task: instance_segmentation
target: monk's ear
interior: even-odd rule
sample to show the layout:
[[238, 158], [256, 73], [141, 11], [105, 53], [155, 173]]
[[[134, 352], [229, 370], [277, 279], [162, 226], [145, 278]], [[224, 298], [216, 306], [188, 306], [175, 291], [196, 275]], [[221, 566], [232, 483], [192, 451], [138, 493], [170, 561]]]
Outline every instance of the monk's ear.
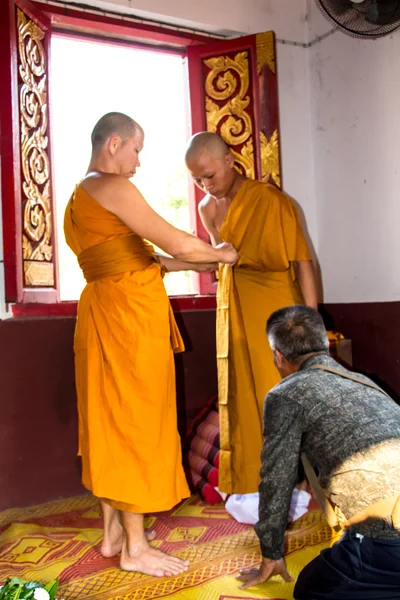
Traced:
[[122, 144], [122, 141], [120, 136], [114, 135], [109, 139], [108, 144], [108, 149], [110, 153], [110, 154], [115, 155], [116, 153], [120, 148]]
[[232, 153], [230, 152], [228, 152], [225, 157], [226, 164], [231, 168], [235, 167], [234, 166], [234, 158]]

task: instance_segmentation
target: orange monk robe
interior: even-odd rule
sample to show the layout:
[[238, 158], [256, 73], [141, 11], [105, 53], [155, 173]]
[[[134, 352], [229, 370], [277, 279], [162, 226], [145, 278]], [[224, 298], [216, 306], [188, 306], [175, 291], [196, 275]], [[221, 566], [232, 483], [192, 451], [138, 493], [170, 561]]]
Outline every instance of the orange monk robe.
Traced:
[[88, 282], [80, 298], [74, 344], [79, 421], [79, 453], [82, 457], [83, 483], [94, 494], [118, 509], [139, 513], [168, 510], [189, 495], [181, 460], [181, 449], [177, 426], [174, 361], [173, 352], [184, 349], [163, 283], [161, 269], [151, 246], [87, 194], [79, 185], [66, 208], [64, 227], [67, 243], [76, 255]]
[[297, 211], [293, 202], [273, 186], [256, 181], [246, 180], [233, 200], [220, 230], [221, 239], [234, 245], [239, 253], [239, 262], [233, 269], [224, 265], [220, 265], [217, 301], [217, 349], [220, 431], [220, 447], [219, 489], [224, 492], [241, 494], [257, 492], [261, 465], [260, 456], [263, 440], [263, 407], [265, 395], [280, 379], [266, 335], [266, 321], [275, 310], [290, 305], [303, 303], [301, 291], [295, 278], [294, 261], [310, 260], [311, 256], [303, 234]]

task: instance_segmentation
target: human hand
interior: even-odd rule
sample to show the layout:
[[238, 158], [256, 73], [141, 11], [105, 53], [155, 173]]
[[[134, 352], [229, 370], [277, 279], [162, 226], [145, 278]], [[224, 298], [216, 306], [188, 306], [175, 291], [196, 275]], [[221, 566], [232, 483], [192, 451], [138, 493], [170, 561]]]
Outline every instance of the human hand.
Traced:
[[240, 587], [240, 589], [245, 589], [267, 581], [271, 576], [279, 575], [283, 578], [285, 582], [291, 582], [293, 579], [288, 572], [283, 558], [278, 560], [274, 560], [263, 557], [259, 568], [243, 569], [238, 574], [237, 579], [244, 582]]
[[237, 252], [233, 245], [229, 243], [223, 242], [214, 248], [219, 251], [220, 256], [219, 261], [224, 264], [228, 264], [230, 266], [234, 266], [238, 260], [239, 257]]
[[218, 263], [197, 263], [192, 265], [191, 270], [196, 271], [194, 272], [202, 273], [218, 271]]

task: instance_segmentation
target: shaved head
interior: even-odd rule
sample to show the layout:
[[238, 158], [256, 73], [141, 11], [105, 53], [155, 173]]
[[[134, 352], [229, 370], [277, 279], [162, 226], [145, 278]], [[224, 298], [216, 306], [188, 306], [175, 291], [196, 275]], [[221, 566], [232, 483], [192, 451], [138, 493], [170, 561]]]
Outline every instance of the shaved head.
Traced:
[[92, 150], [93, 154], [97, 154], [109, 139], [114, 136], [119, 136], [123, 142], [132, 137], [139, 131], [143, 133], [141, 126], [130, 117], [122, 113], [116, 112], [110, 112], [103, 116], [96, 124], [91, 134]]
[[215, 158], [220, 159], [224, 158], [230, 151], [229, 147], [223, 139], [218, 134], [209, 132], [200, 132], [202, 133], [195, 134], [189, 141], [185, 155], [185, 159], [187, 163], [196, 160], [205, 152], [207, 152]]
[[238, 187], [244, 178], [235, 168], [235, 158], [229, 147], [223, 139], [217, 134], [209, 132], [203, 132], [195, 135], [189, 141], [185, 156], [186, 164], [189, 171], [195, 183], [200, 189], [216, 199], [229, 198], [229, 194], [236, 193]]

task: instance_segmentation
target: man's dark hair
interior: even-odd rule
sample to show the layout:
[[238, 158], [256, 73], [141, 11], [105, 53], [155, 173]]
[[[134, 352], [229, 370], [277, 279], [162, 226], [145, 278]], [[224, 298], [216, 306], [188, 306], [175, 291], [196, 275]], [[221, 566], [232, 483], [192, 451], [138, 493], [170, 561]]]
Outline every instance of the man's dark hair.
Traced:
[[111, 136], [118, 135], [124, 141], [134, 136], [138, 130], [142, 132], [142, 128], [130, 117], [120, 112], [111, 112], [104, 115], [96, 124], [91, 134], [92, 150], [94, 154], [98, 152]]
[[304, 305], [295, 305], [277, 310], [270, 316], [267, 322], [267, 334], [270, 346], [274, 350], [279, 350], [289, 362], [294, 363], [302, 356], [315, 352], [327, 352], [329, 348], [329, 344], [323, 320], [321, 316], [316, 310]]

